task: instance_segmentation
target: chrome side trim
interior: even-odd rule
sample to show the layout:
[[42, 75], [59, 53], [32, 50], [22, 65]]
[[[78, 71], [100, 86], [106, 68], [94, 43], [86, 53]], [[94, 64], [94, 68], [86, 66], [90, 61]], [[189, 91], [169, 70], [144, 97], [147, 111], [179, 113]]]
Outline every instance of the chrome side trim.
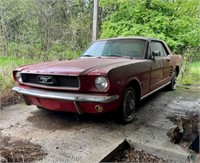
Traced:
[[171, 81], [158, 88], [154, 90], [140, 98], [140, 100], [142, 100], [147, 97], [154, 93], [163, 88], [169, 84], [171, 83]]
[[82, 102], [91, 102], [104, 103], [108, 103], [118, 99], [120, 97], [117, 95], [110, 96], [94, 95], [83, 94], [75, 93], [57, 92], [44, 90], [34, 89], [26, 89], [16, 86], [17, 87], [13, 87], [12, 90], [18, 93], [23, 95], [27, 95], [42, 98], [46, 98], [50, 99], [63, 100], [69, 101]]

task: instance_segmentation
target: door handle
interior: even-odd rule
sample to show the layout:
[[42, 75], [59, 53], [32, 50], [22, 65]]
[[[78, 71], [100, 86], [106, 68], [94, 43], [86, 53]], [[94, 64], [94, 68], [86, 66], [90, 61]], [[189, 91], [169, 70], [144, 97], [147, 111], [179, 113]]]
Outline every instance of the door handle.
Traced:
[[170, 56], [167, 56], [166, 59], [169, 63], [170, 60]]

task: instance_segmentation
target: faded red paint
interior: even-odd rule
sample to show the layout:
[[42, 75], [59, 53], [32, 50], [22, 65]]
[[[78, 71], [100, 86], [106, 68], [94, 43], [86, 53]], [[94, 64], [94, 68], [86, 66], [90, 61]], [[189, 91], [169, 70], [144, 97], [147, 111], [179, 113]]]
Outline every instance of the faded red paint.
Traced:
[[[56, 75], [77, 76], [80, 83], [80, 87], [76, 89], [58, 88], [45, 87], [42, 85], [30, 85], [26, 83], [18, 83], [19, 87], [27, 89], [34, 88], [36, 87], [42, 90], [62, 91], [63, 92], [79, 93], [105, 96], [108, 95], [119, 95], [119, 99], [105, 104], [92, 102], [78, 102], [79, 105], [83, 113], [97, 113], [94, 106], [99, 105], [104, 108], [103, 112], [108, 112], [119, 108], [124, 93], [127, 87], [131, 82], [135, 81], [139, 90], [140, 90], [139, 99], [142, 99], [143, 97], [156, 89], [161, 87], [170, 81], [172, 77], [172, 72], [176, 70], [176, 69], [180, 70], [182, 62], [182, 57], [179, 55], [172, 55], [171, 52], [165, 43], [162, 42], [169, 54], [167, 57], [160, 58], [156, 59], [147, 59], [146, 54], [144, 54], [145, 58], [138, 59], [115, 57], [103, 57], [80, 58], [76, 60], [59, 61], [23, 66], [14, 70], [14, 76], [17, 71], [28, 74]], [[23, 95], [25, 101], [29, 104], [37, 105], [37, 106], [51, 110], [60, 111], [75, 112], [77, 111], [73, 101], [65, 101], [52, 99], [42, 98], [35, 97], [27, 95]], [[104, 91], [98, 91], [94, 84], [94, 81], [97, 76], [103, 76], [107, 78], [109, 82], [108, 88]], [[152, 41], [145, 38], [147, 42]]]

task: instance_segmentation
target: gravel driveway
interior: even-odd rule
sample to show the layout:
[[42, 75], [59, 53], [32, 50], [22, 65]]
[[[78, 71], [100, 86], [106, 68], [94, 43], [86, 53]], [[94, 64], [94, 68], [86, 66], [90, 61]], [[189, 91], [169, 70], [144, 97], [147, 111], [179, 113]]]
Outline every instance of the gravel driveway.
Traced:
[[136, 145], [136, 147], [144, 149], [165, 158], [170, 158], [173, 160], [180, 160], [184, 161], [188, 154], [188, 152], [182, 149], [180, 146], [172, 144], [168, 139], [166, 135], [168, 129], [173, 127], [173, 123], [166, 117], [176, 115], [184, 116], [188, 111], [191, 112], [200, 113], [200, 89], [195, 90], [180, 88], [180, 87], [175, 91], [168, 92], [164, 90], [160, 91], [148, 98], [142, 101], [140, 106], [138, 109], [135, 121], [127, 125], [122, 125], [117, 123], [112, 114], [100, 115], [101, 116], [91, 115], [86, 115], [80, 116], [70, 113], [62, 113], [43, 110], [37, 108], [33, 106], [26, 106], [22, 104], [16, 105], [0, 110], [0, 147], [13, 146], [18, 142], [24, 142], [37, 145], [43, 150], [44, 154], [41, 161], [56, 162], [98, 162], [101, 160], [110, 152], [126, 139]]

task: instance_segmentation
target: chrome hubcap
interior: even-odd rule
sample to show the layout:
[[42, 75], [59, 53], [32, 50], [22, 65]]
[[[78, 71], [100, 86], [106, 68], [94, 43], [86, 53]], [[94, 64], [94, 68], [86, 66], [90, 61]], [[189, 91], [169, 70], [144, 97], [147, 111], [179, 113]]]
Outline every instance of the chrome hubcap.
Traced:
[[177, 83], [176, 80], [177, 78], [175, 73], [174, 75], [173, 84], [172, 82], [173, 86], [172, 84], [173, 89], [177, 89], [176, 88]]
[[126, 95], [126, 97], [124, 105], [124, 114], [126, 118], [131, 118], [133, 116], [135, 107], [134, 92], [131, 90], [129, 90]]

